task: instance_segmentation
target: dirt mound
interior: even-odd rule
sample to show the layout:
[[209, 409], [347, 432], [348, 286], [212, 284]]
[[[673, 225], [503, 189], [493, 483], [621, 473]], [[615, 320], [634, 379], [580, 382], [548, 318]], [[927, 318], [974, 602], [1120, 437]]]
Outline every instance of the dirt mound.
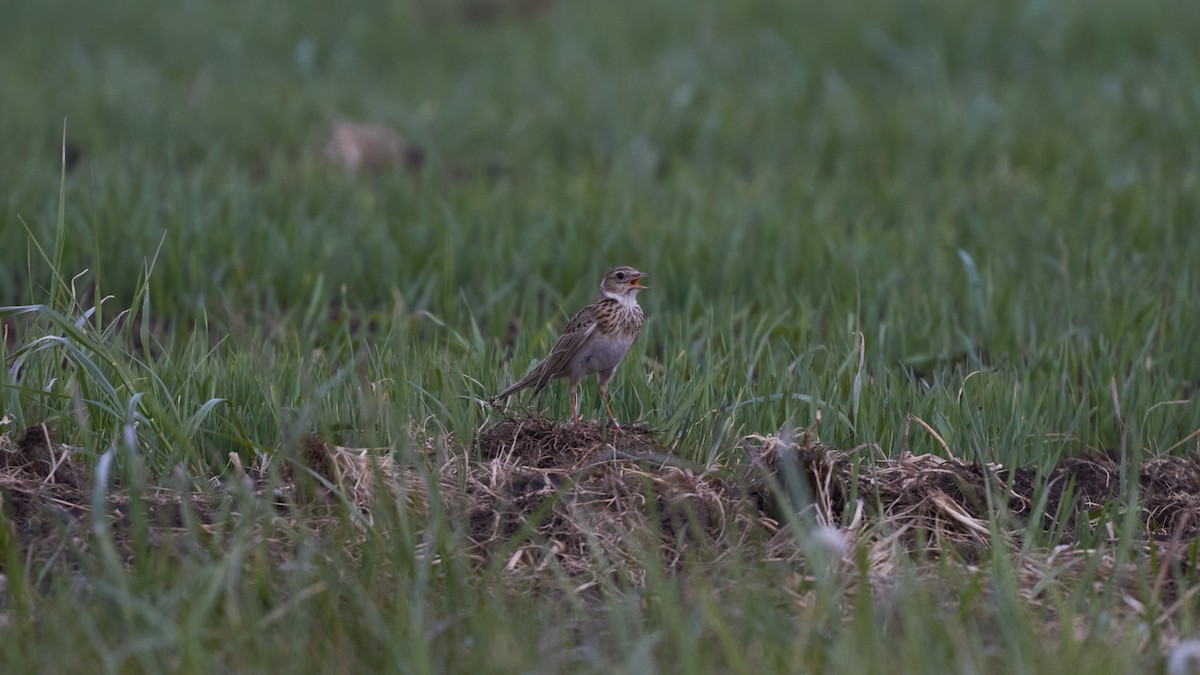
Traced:
[[[310, 434], [277, 448], [262, 465], [244, 469], [234, 454], [223, 478], [173, 476], [177, 489], [107, 487], [102, 514], [92, 513], [93, 493], [75, 450], [56, 442], [52, 428], [38, 425], [14, 438], [0, 435], [0, 537], [18, 544], [24, 563], [38, 565], [40, 584], [78, 571], [110, 544], [127, 564], [149, 549], [190, 556], [197, 546], [219, 551], [232, 532], [252, 528], [272, 565], [292, 565], [315, 537], [353, 550], [377, 509], [407, 508], [407, 521], [420, 527], [432, 511], [446, 514], [466, 536], [466, 551], [477, 569], [499, 570], [518, 590], [555, 593], [567, 586], [591, 597], [607, 584], [642, 587], [650, 570], [707, 575], [731, 563], [767, 564], [785, 572], [780, 595], [801, 603], [814, 602], [818, 578], [836, 579], [849, 608], [857, 594], [870, 592], [883, 608], [916, 573], [922, 584], [937, 585], [946, 570], [973, 576], [991, 556], [1005, 556], [1016, 567], [1020, 595], [1054, 627], [1063, 596], [1098, 585], [1121, 596], [1130, 625], [1144, 625], [1150, 616], [1161, 630], [1176, 631], [1176, 617], [1195, 592], [1180, 582], [1194, 576], [1194, 541], [1200, 530], [1200, 467], [1194, 457], [1146, 457], [1136, 473], [1142, 531], [1132, 542], [1117, 538], [1127, 497], [1119, 458], [1103, 453], [1064, 460], [1041, 476], [1032, 469], [964, 462], [930, 455], [864, 458], [801, 435], [747, 436], [725, 465], [698, 466], [671, 453], [649, 429], [610, 430], [594, 423], [571, 427], [535, 415], [501, 419], [464, 448], [445, 435], [426, 442], [427, 453], [395, 455], [390, 448], [345, 448]], [[1048, 530], [1053, 547], [1029, 546], [1028, 534]]]
[[[404, 503], [413, 515], [423, 518], [428, 514], [428, 490], [425, 477], [414, 467], [401, 465], [394, 461], [389, 448], [353, 448], [329, 444], [317, 434], [307, 432], [289, 446], [281, 447], [275, 458], [283, 462], [282, 476], [283, 484], [278, 487], [278, 493], [296, 505], [334, 504], [340, 494], [363, 515], [369, 516], [374, 500], [388, 493], [399, 503]], [[271, 458], [251, 471], [256, 489], [263, 491]]]
[[[54, 430], [46, 423], [27, 428], [15, 441], [6, 436], [0, 436], [0, 525], [22, 546], [24, 560], [36, 564], [57, 560], [59, 564], [73, 569], [80, 558], [93, 550], [95, 533], [104, 532], [119, 555], [128, 562], [134, 554], [136, 537], [145, 537], [143, 545], [166, 546], [187, 532], [187, 521], [206, 526], [215, 522], [225, 496], [213, 493], [186, 492], [160, 487], [145, 487], [136, 496], [118, 488], [106, 489], [103, 502], [103, 528], [96, 530], [91, 475], [80, 460], [79, 449], [56, 442]], [[42, 580], [48, 583], [52, 575], [43, 574]]]
[[[777, 436], [749, 436], [741, 445], [759, 471], [747, 479], [761, 509], [776, 517], [784, 517], [781, 500], [764, 497], [785, 480], [790, 464], [804, 477], [819, 521], [831, 527], [853, 527], [852, 521], [868, 516], [878, 525], [900, 533], [907, 548], [935, 552], [942, 549], [972, 560], [994, 545], [994, 533], [1015, 543], [1030, 527], [1059, 530], [1062, 543], [1071, 544], [1073, 527], [1099, 527], [1107, 523], [1093, 517], [1126, 497], [1120, 458], [1112, 453], [1097, 453], [1065, 459], [1043, 475], [1030, 468], [1010, 469], [997, 464], [984, 464], [926, 455], [856, 461], [853, 455], [815, 442], [799, 443]], [[1143, 459], [1136, 473], [1144, 536], [1153, 540], [1189, 540], [1200, 534], [1200, 463], [1194, 457], [1166, 456]]]
[[[639, 584], [649, 561], [656, 559], [665, 570], [717, 561], [727, 554], [806, 565], [806, 537], [825, 534], [847, 544], [882, 545], [975, 561], [1006, 541], [1015, 551], [1030, 530], [1052, 530], [1054, 541], [1069, 546], [1077, 532], [1105, 538], [1125, 496], [1119, 458], [1105, 452], [1065, 460], [1042, 476], [1032, 469], [963, 462], [929, 455], [866, 459], [805, 437], [747, 436], [730, 466], [693, 464], [675, 455], [648, 428], [610, 430], [595, 422], [570, 427], [535, 415], [505, 418], [480, 432], [470, 446], [439, 465], [401, 465], [388, 448], [344, 448], [307, 434], [273, 454], [285, 466], [272, 477], [266, 465], [244, 470], [234, 457], [234, 477], [188, 479], [176, 489], [145, 488], [136, 498], [115, 486], [107, 490], [104, 513], [114, 538], [126, 537], [132, 513], [141, 508], [155, 541], [167, 541], [189, 521], [206, 523], [247, 494], [290, 513], [296, 527], [317, 527], [321, 518], [340, 525], [339, 509], [350, 508], [367, 520], [377, 499], [406, 504], [417, 521], [428, 516], [430, 499], [440, 499], [450, 517], [459, 520], [468, 538], [468, 553], [480, 564], [501, 563], [514, 576], [564, 575], [586, 585], [605, 579]], [[8, 520], [21, 545], [37, 560], [66, 545], [84, 551], [90, 542], [92, 493], [74, 450], [55, 442], [53, 429], [39, 424], [14, 439], [0, 435], [0, 519]], [[1144, 551], [1157, 546], [1165, 550], [1200, 535], [1200, 465], [1193, 456], [1144, 458], [1137, 474]]]
[[509, 417], [483, 431], [476, 440], [480, 461], [461, 461], [444, 475], [443, 495], [451, 502], [452, 510], [466, 515], [470, 552], [481, 561], [502, 552], [508, 571], [554, 570], [593, 581], [615, 571], [636, 584], [642, 575], [642, 556], [657, 554], [668, 569], [680, 566], [693, 551], [714, 553], [736, 538], [745, 535], [751, 514], [737, 507], [742, 501], [738, 490], [711, 471], [672, 456], [647, 429], [635, 427], [612, 431], [595, 422], [569, 427], [540, 416]]
[[[693, 554], [710, 561], [732, 551], [765, 559], [803, 561], [805, 544], [795, 540], [797, 532], [830, 532], [842, 541], [887, 541], [926, 555], [948, 554], [971, 563], [983, 559], [1001, 542], [1016, 550], [1030, 530], [1054, 532], [1053, 540], [1069, 546], [1079, 531], [1107, 537], [1115, 506], [1127, 497], [1120, 458], [1108, 452], [1066, 459], [1042, 475], [1034, 469], [968, 462], [929, 455], [862, 459], [809, 437], [749, 436], [740, 444], [747, 461], [701, 467], [675, 457], [645, 428], [612, 433], [595, 423], [571, 428], [537, 416], [510, 417], [482, 431], [475, 442], [479, 461], [460, 460], [442, 490], [454, 513], [465, 513], [472, 553], [482, 560], [501, 554], [510, 572], [557, 569], [591, 578], [616, 571], [636, 579], [647, 551], [655, 551], [668, 569], [679, 567]], [[1145, 550], [1163, 542], [1189, 541], [1200, 533], [1200, 464], [1192, 457], [1167, 456], [1142, 459], [1137, 476]], [[799, 530], [785, 526], [797, 521]]]
[[54, 443], [54, 432], [47, 424], [28, 428], [16, 441], [0, 435], [0, 525], [13, 534], [23, 549], [33, 554], [34, 559], [43, 557], [60, 545], [64, 536], [69, 537], [82, 531], [78, 520], [88, 512], [81, 488], [81, 473], [77, 468], [72, 451]]
[[0, 438], [0, 471], [11, 478], [29, 481], [38, 481], [50, 484], [60, 484], [74, 488], [80, 487], [81, 477], [68, 449], [56, 447], [52, 429], [47, 425], [43, 424], [28, 428], [14, 444]]
[[507, 417], [478, 435], [475, 445], [484, 461], [502, 458], [505, 462], [518, 461], [525, 466], [543, 468], [567, 468], [577, 461], [591, 457], [597, 449], [609, 444], [631, 453], [658, 453], [665, 458], [668, 451], [659, 445], [651, 431], [644, 427], [635, 426], [612, 429], [593, 421], [576, 425], [564, 425], [552, 419], [534, 415]]

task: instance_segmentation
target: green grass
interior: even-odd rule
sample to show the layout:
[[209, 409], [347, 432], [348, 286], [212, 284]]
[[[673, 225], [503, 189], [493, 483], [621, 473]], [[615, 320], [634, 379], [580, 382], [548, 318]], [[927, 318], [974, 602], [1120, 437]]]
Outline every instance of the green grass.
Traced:
[[[1042, 466], [1092, 447], [1164, 452], [1200, 427], [1200, 274], [1200, 92], [1200, 10], [1192, 2], [1004, 3], [992, 8], [924, 2], [797, 3], [767, 2], [559, 3], [545, 16], [470, 26], [423, 3], [148, 3], [123, 0], [81, 7], [53, 0], [11, 7], [0, 29], [0, 139], [0, 306], [47, 304], [54, 310], [13, 316], [1, 348], [0, 413], [13, 430], [46, 420], [95, 467], [108, 452], [123, 481], [170, 482], [180, 466], [191, 476], [226, 474], [230, 451], [251, 459], [306, 429], [338, 430], [350, 445], [390, 446], [409, 457], [412, 427], [463, 441], [495, 414], [476, 401], [510, 382], [546, 351], [569, 314], [588, 300], [607, 265], [630, 264], [651, 273], [646, 332], [612, 385], [617, 417], [644, 421], [691, 460], [733, 462], [741, 436], [803, 425], [838, 447], [943, 452], [909, 417], [925, 420], [960, 458]], [[501, 569], [475, 573], [461, 558], [461, 537], [442, 516], [422, 525], [387, 520], [364, 535], [294, 536], [295, 561], [285, 572], [270, 564], [251, 524], [270, 520], [251, 503], [219, 551], [193, 531], [189, 550], [169, 556], [146, 541], [130, 567], [88, 548], [76, 580], [6, 561], [0, 660], [28, 670], [258, 670], [733, 671], [1128, 672], [1157, 662], [1158, 647], [1133, 651], [1141, 636], [1112, 627], [1079, 641], [1067, 623], [1049, 633], [997, 569], [938, 588], [908, 585], [885, 612], [861, 596], [841, 602], [849, 582], [829, 581], [828, 602], [802, 606], [777, 589], [789, 573], [749, 561], [715, 573], [653, 578], [644, 589], [606, 588], [599, 601], [508, 593]], [[329, 122], [339, 115], [392, 125], [430, 154], [421, 175], [349, 176], [320, 156]], [[1114, 600], [1067, 588], [1056, 611], [1098, 625]], [[63, 125], [83, 160], [60, 178]], [[568, 412], [561, 385], [541, 402], [555, 416]], [[585, 411], [601, 414], [594, 388], [584, 389]], [[94, 306], [95, 317], [76, 330], [73, 320]], [[507, 359], [509, 323], [520, 326]]]

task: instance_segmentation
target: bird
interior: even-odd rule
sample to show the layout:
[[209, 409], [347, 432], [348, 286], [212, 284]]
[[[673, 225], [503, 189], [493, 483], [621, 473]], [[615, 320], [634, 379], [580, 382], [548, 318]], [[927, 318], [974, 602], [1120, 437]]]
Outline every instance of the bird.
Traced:
[[534, 367], [518, 381], [492, 398], [492, 403], [532, 387], [535, 399], [553, 379], [566, 378], [568, 382], [573, 425], [579, 424], [578, 385], [586, 376], [597, 374], [599, 392], [611, 426], [620, 428], [607, 399], [607, 387], [621, 361], [639, 336], [644, 324], [643, 312], [637, 301], [638, 293], [649, 289], [641, 283], [649, 275], [629, 266], [616, 266], [607, 269], [595, 299], [572, 317], [546, 358]]

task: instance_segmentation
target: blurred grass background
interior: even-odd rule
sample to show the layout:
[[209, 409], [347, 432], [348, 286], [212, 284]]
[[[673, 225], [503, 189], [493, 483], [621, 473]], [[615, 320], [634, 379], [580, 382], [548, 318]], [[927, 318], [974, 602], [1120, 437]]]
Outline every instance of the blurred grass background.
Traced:
[[[741, 400], [775, 398], [737, 408], [730, 432], [809, 422], [814, 411], [789, 395], [799, 392], [857, 419], [840, 429], [827, 414], [824, 434], [841, 443], [875, 442], [894, 450], [904, 416], [918, 413], [958, 448], [1021, 462], [1040, 456], [1045, 433], [1073, 435], [1089, 447], [1115, 445], [1110, 379], [1131, 411], [1189, 397], [1200, 375], [1196, 274], [1197, 76], [1193, 35], [1200, 13], [1187, 3], [1007, 4], [986, 8], [923, 3], [752, 3], [553, 4], [545, 11], [464, 22], [482, 3], [244, 4], [118, 2], [87, 8], [21, 2], [4, 28], [0, 128], [14, 159], [0, 168], [5, 197], [0, 236], [0, 297], [13, 304], [38, 300], [50, 274], [28, 244], [53, 240], [62, 126], [82, 158], [67, 179], [63, 274], [81, 273], [124, 308], [151, 258], [153, 311], [179, 341], [203, 315], [215, 333], [233, 332], [219, 355], [227, 363], [275, 338], [288, 359], [325, 344], [348, 314], [366, 314], [356, 325], [400, 322], [385, 343], [377, 331], [358, 331], [359, 344], [379, 349], [381, 369], [412, 362], [397, 386], [417, 385], [439, 400], [490, 391], [514, 377], [548, 346], [565, 317], [588, 299], [605, 266], [628, 262], [654, 273], [656, 290], [644, 298], [653, 321], [642, 343], [658, 377], [628, 366], [617, 389], [625, 410], [701, 446], [714, 439], [690, 426]], [[354, 176], [329, 166], [320, 154], [331, 120], [341, 116], [394, 126], [432, 158], [421, 175]], [[1155, 448], [1169, 446], [1200, 425], [1200, 409], [1167, 405], [1137, 421], [1138, 439]], [[856, 360], [857, 331], [866, 341], [860, 400], [850, 401], [846, 364]], [[515, 363], [505, 364], [496, 349], [519, 319]], [[475, 426], [479, 416], [464, 409], [443, 422], [459, 430]], [[442, 353], [437, 374], [416, 365], [413, 353]], [[414, 318], [421, 311], [438, 317], [442, 331]], [[425, 400], [410, 407], [438, 415], [439, 405]], [[1004, 410], [985, 424], [972, 410]], [[912, 367], [933, 389], [911, 382]], [[979, 371], [959, 397], [963, 376]]]
[[[1200, 277], [1200, 191], [1200, 6], [1189, 2], [777, 2], [554, 2], [543, 10], [478, 18], [484, 2], [113, 2], [88, 3], [16, 2], [0, 25], [0, 139], [0, 306], [51, 301], [53, 265], [37, 252], [63, 242], [57, 274], [76, 281], [77, 314], [107, 295], [100, 324], [131, 308], [136, 319], [98, 336], [94, 353], [117, 364], [112, 393], [90, 397], [86, 419], [72, 408], [79, 368], [49, 350], [4, 373], [3, 410], [17, 426], [50, 420], [62, 438], [98, 456], [121, 439], [131, 399], [154, 423], [139, 427], [137, 443], [155, 470], [224, 471], [227, 451], [270, 448], [301, 428], [340, 429], [348, 442], [405, 446], [415, 425], [468, 438], [492, 413], [473, 399], [496, 392], [544, 354], [570, 313], [589, 300], [606, 266], [629, 263], [654, 275], [642, 300], [651, 323], [613, 385], [616, 415], [662, 429], [664, 441], [695, 460], [727, 459], [738, 437], [801, 424], [837, 446], [942, 452], [929, 434], [905, 431], [909, 415], [928, 422], [960, 458], [1050, 464], [1062, 454], [1124, 445], [1163, 452], [1200, 427]], [[333, 120], [341, 117], [392, 126], [429, 156], [423, 171], [355, 176], [321, 156]], [[23, 317], [9, 322], [8, 356], [46, 329]], [[65, 177], [61, 232], [58, 222], [63, 124], [79, 159]], [[232, 404], [197, 426], [188, 421], [214, 396]], [[561, 385], [539, 404], [565, 415]], [[593, 387], [586, 387], [585, 412], [601, 413]]]

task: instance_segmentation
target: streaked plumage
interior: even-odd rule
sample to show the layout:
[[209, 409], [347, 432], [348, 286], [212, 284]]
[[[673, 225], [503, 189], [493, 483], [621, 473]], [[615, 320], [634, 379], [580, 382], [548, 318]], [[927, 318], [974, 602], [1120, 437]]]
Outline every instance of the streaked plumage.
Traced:
[[495, 396], [492, 401], [507, 397], [526, 388], [534, 388], [534, 396], [539, 395], [553, 379], [568, 378], [573, 421], [578, 421], [578, 385], [584, 377], [595, 373], [598, 377], [599, 388], [610, 422], [617, 425], [607, 401], [607, 385], [621, 361], [639, 335], [644, 323], [643, 312], [636, 299], [637, 293], [648, 289], [639, 283], [647, 275], [627, 265], [608, 269], [594, 301], [578, 312], [569, 322], [548, 356], [517, 382]]

